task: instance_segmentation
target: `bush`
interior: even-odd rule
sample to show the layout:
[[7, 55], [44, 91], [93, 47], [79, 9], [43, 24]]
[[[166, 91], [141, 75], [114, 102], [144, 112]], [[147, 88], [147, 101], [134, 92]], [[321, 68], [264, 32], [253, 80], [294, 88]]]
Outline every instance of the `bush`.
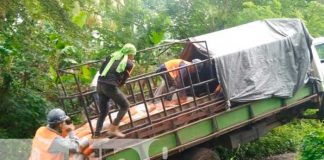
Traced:
[[324, 160], [324, 130], [322, 129], [313, 132], [305, 136], [302, 144], [301, 151], [301, 160]]
[[[224, 159], [262, 159], [269, 156], [289, 152], [297, 152], [302, 144], [303, 142], [303, 148], [302, 153], [306, 149], [311, 149], [313, 150], [306, 150], [306, 152], [301, 155], [308, 154], [323, 153], [324, 141], [323, 133], [324, 129], [323, 123], [318, 120], [302, 119], [300, 120], [296, 120], [286, 125], [278, 127], [273, 130], [264, 136], [255, 141], [245, 144], [234, 150], [230, 150], [220, 147], [216, 148], [223, 160]], [[317, 145], [322, 145], [322, 151], [319, 147], [315, 149], [309, 148], [305, 146], [313, 145], [313, 148]], [[322, 131], [321, 135], [316, 135], [314, 131], [318, 131]], [[319, 137], [323, 138], [320, 141]], [[305, 140], [303, 140], [305, 136]]]
[[0, 133], [0, 138], [31, 138], [35, 133], [38, 127], [46, 123], [46, 114], [48, 109], [50, 105], [39, 93], [29, 89], [25, 89], [19, 88], [21, 89], [11, 89], [8, 93], [1, 97], [0, 104], [0, 124], [1, 128]]

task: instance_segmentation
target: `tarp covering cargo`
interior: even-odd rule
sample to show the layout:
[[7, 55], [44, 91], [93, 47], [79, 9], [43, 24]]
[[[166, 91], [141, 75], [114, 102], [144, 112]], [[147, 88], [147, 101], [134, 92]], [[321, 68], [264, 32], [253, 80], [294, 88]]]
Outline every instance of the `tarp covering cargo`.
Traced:
[[[206, 41], [207, 43], [210, 56], [215, 60], [215, 65], [217, 76], [222, 87], [226, 98], [231, 101], [242, 102], [267, 98], [274, 96], [281, 97], [292, 97], [295, 92], [307, 81], [307, 73], [310, 68], [311, 50], [311, 38], [303, 23], [297, 19], [269, 19], [267, 20], [257, 21], [228, 29], [190, 38], [188, 39], [192, 42], [197, 41]], [[194, 46], [201, 51], [206, 52], [206, 46], [202, 43], [194, 43]]]

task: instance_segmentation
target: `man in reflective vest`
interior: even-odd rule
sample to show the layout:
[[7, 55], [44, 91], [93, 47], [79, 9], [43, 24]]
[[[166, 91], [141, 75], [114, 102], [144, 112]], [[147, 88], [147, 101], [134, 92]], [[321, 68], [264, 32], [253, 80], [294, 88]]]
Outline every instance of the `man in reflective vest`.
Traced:
[[[47, 116], [47, 121], [48, 125], [40, 127], [36, 132], [32, 142], [32, 149], [31, 154], [29, 160], [58, 160], [77, 159], [76, 157], [72, 158], [71, 153], [78, 153], [84, 144], [85, 147], [87, 142], [82, 142], [78, 140], [73, 131], [74, 127], [69, 117], [65, 113], [62, 109], [56, 108], [50, 111]], [[68, 135], [66, 138], [62, 137], [62, 132], [66, 132]]]
[[[184, 87], [184, 80], [188, 75], [188, 70], [190, 75], [190, 73], [192, 73], [196, 72], [195, 66], [189, 67], [187, 72], [185, 65], [186, 66], [194, 64], [197, 64], [197, 68], [198, 70], [203, 67], [200, 59], [194, 59], [190, 62], [180, 59], [174, 59], [166, 62], [160, 65], [156, 72], [157, 73], [165, 71], [169, 71], [167, 74], [163, 75], [164, 74], [161, 75], [165, 82], [162, 82], [162, 84], [156, 91], [154, 96], [158, 96], [162, 94], [167, 92], [166, 84], [164, 83], [167, 83], [169, 87], [169, 92], [171, 92], [177, 89], [178, 88], [179, 89]], [[186, 95], [185, 90], [183, 90], [179, 92], [180, 101], [186, 101]], [[170, 94], [166, 96], [166, 100], [167, 100], [171, 101], [172, 99], [173, 94]], [[181, 68], [179, 69], [176, 68]], [[178, 69], [176, 70], [173, 69]], [[175, 70], [173, 71], [170, 70]]]

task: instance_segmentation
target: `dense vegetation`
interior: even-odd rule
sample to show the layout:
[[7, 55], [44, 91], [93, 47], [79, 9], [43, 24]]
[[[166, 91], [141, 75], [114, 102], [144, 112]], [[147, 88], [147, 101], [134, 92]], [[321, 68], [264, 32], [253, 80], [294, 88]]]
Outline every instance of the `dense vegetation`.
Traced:
[[[44, 123], [46, 110], [56, 105], [55, 70], [59, 68], [96, 59], [101, 59], [127, 42], [134, 43], [140, 50], [160, 43], [166, 39], [181, 39], [230, 27], [252, 21], [267, 18], [290, 17], [302, 19], [311, 33], [315, 37], [324, 35], [324, 4], [319, 0], [243, 0], [239, 1], [225, 0], [125, 0], [37, 0], [0, 0], [0, 138], [25, 138], [32, 137], [37, 127]], [[153, 61], [147, 59], [153, 55], [147, 54], [137, 55], [136, 59], [143, 65], [155, 65]], [[305, 141], [316, 138], [316, 132], [313, 136], [309, 136]], [[303, 150], [310, 152], [306, 146]]]
[[263, 159], [268, 156], [285, 153], [296, 152], [300, 153], [297, 157], [298, 159], [307, 160], [319, 160], [324, 158], [323, 152], [324, 142], [324, 124], [318, 120], [303, 119], [301, 120], [296, 120], [286, 125], [276, 128], [264, 136], [257, 140], [243, 145], [238, 148], [233, 150], [229, 150], [225, 148], [220, 147], [216, 148], [216, 149], [224, 159]]

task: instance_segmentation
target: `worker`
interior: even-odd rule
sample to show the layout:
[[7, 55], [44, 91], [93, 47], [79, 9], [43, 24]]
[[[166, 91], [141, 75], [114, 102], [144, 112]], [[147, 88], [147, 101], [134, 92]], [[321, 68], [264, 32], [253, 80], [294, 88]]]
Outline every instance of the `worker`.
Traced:
[[[161, 75], [165, 82], [162, 82], [162, 84], [156, 91], [154, 96], [158, 96], [162, 94], [162, 93], [166, 93], [166, 84], [164, 83], [167, 83], [169, 87], [169, 92], [173, 91], [178, 88], [179, 89], [184, 87], [183, 81], [188, 75], [185, 65], [186, 66], [193, 64], [197, 64], [197, 68], [198, 70], [203, 67], [200, 59], [194, 59], [190, 62], [180, 59], [174, 59], [166, 62], [160, 65], [156, 72], [157, 73], [165, 71], [170, 71], [165, 76], [163, 74]], [[179, 92], [180, 102], [186, 101], [187, 97], [186, 96], [185, 90], [183, 90]], [[192, 73], [196, 72], [196, 71], [195, 67], [190, 67], [188, 68], [189, 74]], [[173, 100], [172, 99], [173, 94], [168, 94], [165, 99], [169, 101]], [[175, 69], [180, 67], [185, 67], [180, 69], [179, 70], [171, 71], [171, 70]]]
[[119, 131], [119, 124], [121, 120], [127, 112], [130, 104], [125, 96], [118, 87], [123, 85], [129, 77], [134, 65], [134, 57], [136, 53], [136, 49], [134, 45], [128, 43], [123, 46], [120, 50], [115, 52], [106, 58], [100, 69], [100, 75], [98, 79], [97, 90], [99, 97], [99, 106], [100, 110], [99, 117], [97, 121], [96, 129], [93, 137], [99, 137], [100, 135], [103, 124], [108, 112], [107, 102], [111, 99], [117, 104], [120, 108], [117, 114], [117, 117], [113, 120], [112, 124], [109, 125], [107, 129], [108, 134], [122, 138], [126, 135]]
[[[82, 155], [78, 154], [81, 150], [89, 145], [89, 141], [80, 141], [75, 135], [74, 131], [74, 127], [70, 119], [62, 109], [56, 108], [50, 111], [47, 116], [47, 126], [42, 126], [37, 130], [32, 142], [32, 149], [31, 154], [29, 160], [38, 160], [42, 159], [51, 160], [82, 159]], [[66, 132], [68, 135], [65, 139], [62, 135], [63, 132]]]

